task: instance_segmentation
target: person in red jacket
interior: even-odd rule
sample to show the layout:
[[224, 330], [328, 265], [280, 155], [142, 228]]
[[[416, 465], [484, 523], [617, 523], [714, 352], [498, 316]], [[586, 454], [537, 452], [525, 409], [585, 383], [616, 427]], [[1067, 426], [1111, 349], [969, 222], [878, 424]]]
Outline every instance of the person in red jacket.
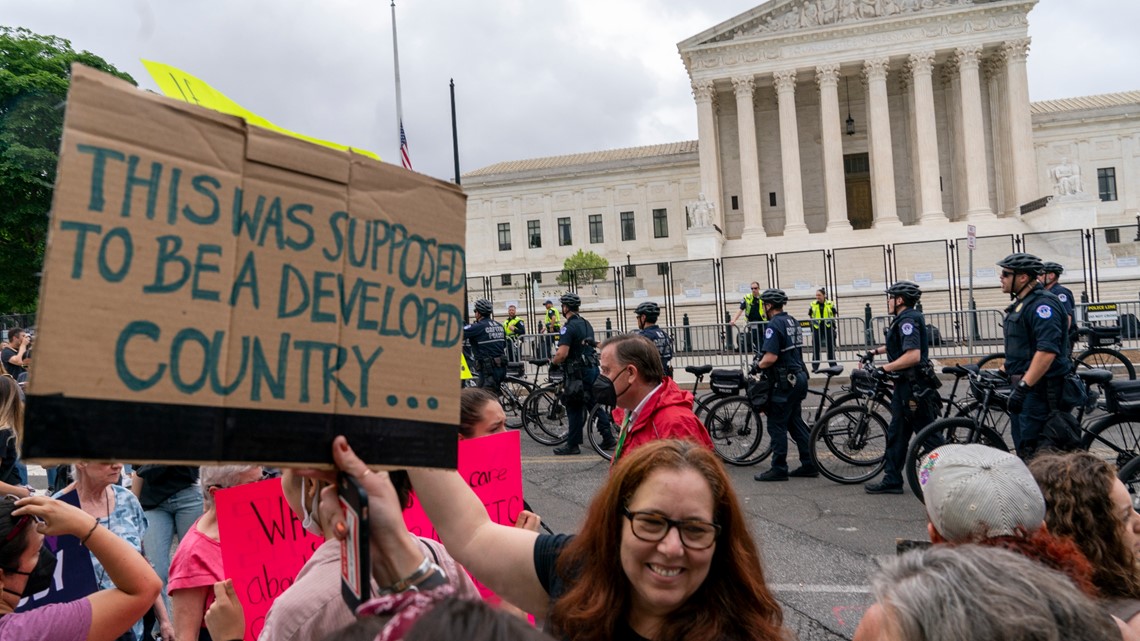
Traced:
[[658, 350], [651, 341], [638, 334], [612, 336], [601, 344], [600, 373], [593, 386], [595, 403], [616, 406], [614, 417], [621, 429], [613, 459], [614, 463], [638, 447], [657, 439], [675, 438], [694, 441], [712, 450], [713, 446], [705, 427], [692, 411], [693, 395], [679, 388], [671, 378], [666, 377]]

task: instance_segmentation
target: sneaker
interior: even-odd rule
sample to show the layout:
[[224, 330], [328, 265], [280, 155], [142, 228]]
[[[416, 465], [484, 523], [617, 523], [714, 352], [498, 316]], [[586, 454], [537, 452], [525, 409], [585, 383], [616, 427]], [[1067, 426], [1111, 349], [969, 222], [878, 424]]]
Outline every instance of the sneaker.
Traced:
[[612, 438], [605, 440], [603, 440], [600, 446], [603, 450], [611, 450], [615, 449], [617, 445], [617, 441]]
[[865, 492], [869, 494], [898, 494], [900, 495], [904, 493], [903, 487], [900, 485], [889, 485], [884, 482], [866, 484], [864, 487]]
[[581, 453], [579, 446], [575, 446], [567, 445], [562, 447], [558, 447], [553, 450], [554, 455], [577, 455]]
[[789, 478], [788, 472], [780, 471], [773, 469], [769, 469], [768, 471], [755, 475], [754, 480], [761, 482], [766, 482], [787, 481]]
[[809, 463], [810, 464], [804, 464], [788, 473], [788, 477], [809, 478], [816, 478], [820, 474], [817, 467]]

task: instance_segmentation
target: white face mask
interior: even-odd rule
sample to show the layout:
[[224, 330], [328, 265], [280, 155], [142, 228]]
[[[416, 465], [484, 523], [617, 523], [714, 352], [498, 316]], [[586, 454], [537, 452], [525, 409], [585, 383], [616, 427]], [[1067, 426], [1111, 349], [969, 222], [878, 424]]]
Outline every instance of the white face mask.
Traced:
[[309, 480], [302, 476], [300, 487], [300, 499], [302, 515], [302, 525], [305, 530], [316, 536], [324, 536], [321, 526], [317, 519], [317, 515], [319, 498], [319, 490], [314, 492], [311, 501], [311, 507], [306, 502], [307, 491], [306, 484]]

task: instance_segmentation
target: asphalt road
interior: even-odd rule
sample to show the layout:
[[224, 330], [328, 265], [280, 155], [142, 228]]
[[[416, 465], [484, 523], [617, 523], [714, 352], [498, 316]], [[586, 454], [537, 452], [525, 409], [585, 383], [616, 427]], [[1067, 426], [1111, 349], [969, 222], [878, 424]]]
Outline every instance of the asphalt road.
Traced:
[[[872, 602], [868, 579], [876, 567], [876, 560], [895, 554], [897, 539], [926, 539], [924, 506], [912, 495], [866, 495], [860, 485], [843, 486], [821, 478], [772, 483], [754, 482], [753, 475], [766, 469], [766, 461], [752, 467], [730, 467], [728, 471], [747, 512], [750, 528], [763, 554], [767, 582], [783, 605], [786, 626], [802, 640], [850, 639], [866, 607]], [[557, 457], [522, 433], [524, 492], [527, 500], [555, 532], [576, 532], [592, 497], [608, 473], [608, 463], [588, 448], [579, 456]]]

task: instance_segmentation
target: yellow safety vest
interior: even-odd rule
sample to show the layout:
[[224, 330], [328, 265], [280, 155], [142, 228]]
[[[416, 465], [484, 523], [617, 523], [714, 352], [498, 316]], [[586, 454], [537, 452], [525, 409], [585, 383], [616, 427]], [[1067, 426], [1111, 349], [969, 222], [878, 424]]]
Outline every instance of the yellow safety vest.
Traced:
[[759, 323], [766, 320], [763, 308], [763, 303], [759, 299], [759, 297], [754, 297], [751, 293], [744, 296], [746, 322], [749, 321], [748, 316], [754, 301], [757, 305], [760, 319]]
[[[809, 314], [812, 319], [827, 319], [835, 317], [835, 304], [830, 300], [825, 300], [821, 306], [819, 301], [813, 301], [809, 309]], [[813, 329], [818, 329], [821, 323], [817, 320], [813, 320], [812, 325]], [[826, 327], [831, 327], [832, 323], [826, 323]]]
[[551, 333], [559, 331], [561, 324], [561, 316], [555, 307], [551, 307], [546, 313], [547, 324], [548, 326], [547, 331]]
[[506, 332], [509, 336], [515, 336], [515, 331], [514, 327], [522, 322], [521, 318], [516, 316], [515, 318], [508, 318], [504, 324], [504, 328]]

